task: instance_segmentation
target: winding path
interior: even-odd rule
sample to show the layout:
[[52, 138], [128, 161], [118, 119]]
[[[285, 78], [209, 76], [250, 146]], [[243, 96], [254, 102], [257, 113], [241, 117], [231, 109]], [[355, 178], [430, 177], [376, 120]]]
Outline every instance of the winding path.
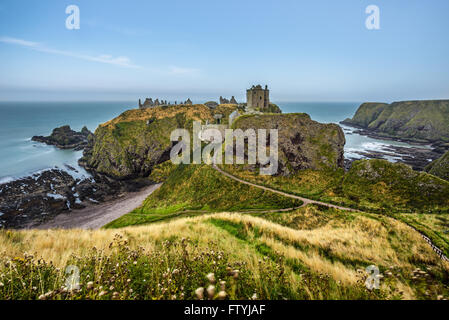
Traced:
[[347, 211], [355, 212], [359, 212], [359, 210], [354, 209], [340, 206], [327, 203], [309, 199], [294, 195], [267, 187], [255, 184], [241, 179], [220, 169], [215, 163], [213, 166], [213, 168], [222, 174], [238, 182], [254, 187], [275, 193], [279, 194], [283, 196], [299, 200], [301, 200], [303, 203], [302, 207], [306, 206], [310, 204], [315, 204], [328, 207], [342, 210]]
[[[324, 206], [331, 208], [334, 208], [346, 211], [357, 212], [361, 212], [358, 210], [339, 206], [322, 202], [309, 199], [301, 197], [284, 192], [280, 191], [267, 187], [255, 184], [241, 179], [221, 169], [214, 163], [213, 168], [219, 172], [227, 177], [244, 184], [261, 189], [282, 195], [290, 198], [297, 199], [303, 201], [302, 207], [311, 204], [316, 204]], [[419, 233], [424, 240], [429, 244], [435, 253], [439, 256], [441, 260], [449, 262], [449, 258], [444, 254], [442, 250], [433, 243], [430, 238], [425, 235], [417, 230], [413, 227], [406, 223], [401, 221], [403, 223], [404, 223], [415, 231]], [[287, 209], [288, 211], [293, 210], [291, 209]]]

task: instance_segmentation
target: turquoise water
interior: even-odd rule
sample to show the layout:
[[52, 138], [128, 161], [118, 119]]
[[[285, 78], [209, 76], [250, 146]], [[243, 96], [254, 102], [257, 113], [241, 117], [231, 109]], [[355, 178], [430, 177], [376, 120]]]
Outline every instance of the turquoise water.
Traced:
[[[82, 156], [82, 151], [60, 150], [54, 147], [31, 141], [31, 137], [35, 135], [49, 135], [53, 128], [68, 124], [75, 130], [79, 130], [85, 125], [93, 132], [98, 125], [116, 117], [124, 111], [136, 107], [136, 102], [61, 102], [11, 103], [1, 102], [0, 107], [0, 183], [4, 182], [42, 170], [56, 167], [64, 169], [66, 164], [76, 168], [79, 173], [71, 172], [75, 176], [88, 175], [85, 171], [77, 165], [77, 160]], [[336, 103], [320, 102], [306, 103], [302, 102], [298, 103], [290, 102], [288, 103], [278, 103], [284, 113], [299, 112], [304, 112], [309, 114], [313, 120], [326, 123], [336, 123], [353, 115], [359, 106], [359, 102]], [[355, 134], [345, 136], [347, 140], [345, 157], [362, 158], [353, 151], [361, 150], [380, 150], [384, 147], [390, 145], [409, 146], [404, 143], [377, 140]], [[345, 133], [350, 133], [353, 129], [345, 128]], [[388, 159], [392, 161], [398, 160], [392, 157]]]
[[79, 130], [85, 125], [93, 132], [98, 125], [115, 117], [127, 109], [134, 108], [136, 103], [128, 102], [38, 102], [34, 103], [26, 102], [0, 102], [0, 183], [41, 170], [57, 167], [64, 169], [66, 164], [76, 168], [80, 175], [86, 175], [83, 169], [78, 167], [77, 160], [82, 156], [82, 151], [60, 150], [54, 147], [31, 141], [31, 137], [35, 135], [50, 135], [53, 128], [68, 124], [75, 130]]

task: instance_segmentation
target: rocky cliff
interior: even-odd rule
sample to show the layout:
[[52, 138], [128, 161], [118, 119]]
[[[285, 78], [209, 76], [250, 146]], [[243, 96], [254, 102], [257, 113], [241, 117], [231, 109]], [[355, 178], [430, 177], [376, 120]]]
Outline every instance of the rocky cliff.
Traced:
[[449, 100], [428, 100], [426, 101], [415, 101], [395, 102], [391, 104], [379, 103], [365, 103], [361, 105], [352, 119], [346, 119], [341, 123], [351, 126], [362, 128], [381, 137], [387, 137], [419, 142], [449, 142]]
[[194, 120], [213, 121], [214, 112], [220, 112], [201, 105], [165, 106], [148, 109], [139, 109], [126, 111], [118, 117], [98, 127], [95, 134], [91, 147], [87, 149], [80, 163], [90, 169], [117, 179], [129, 179], [148, 176], [154, 166], [169, 159], [172, 145], [170, 135], [173, 130], [180, 128], [192, 129]]
[[425, 169], [427, 172], [443, 179], [449, 181], [449, 152], [447, 152], [440, 158], [434, 161], [428, 165]]
[[335, 124], [324, 124], [311, 120], [310, 116], [306, 114], [280, 114], [278, 115], [269, 114], [265, 115], [256, 115], [240, 117], [233, 125], [234, 128], [239, 128], [243, 130], [251, 129], [278, 129], [279, 147], [279, 174], [288, 175], [298, 170], [307, 169], [343, 168], [344, 164], [344, 153], [345, 137], [341, 128]]
[[[148, 176], [156, 165], [168, 160], [172, 146], [170, 139], [170, 134], [174, 129], [181, 128], [192, 129], [193, 120], [214, 121], [214, 114], [218, 113], [224, 115], [224, 120], [236, 107], [229, 105], [221, 105], [212, 110], [204, 105], [195, 105], [191, 106], [169, 106], [146, 109], [128, 110], [118, 117], [98, 127], [90, 147], [85, 150], [84, 156], [79, 163], [96, 172], [118, 179], [129, 179]], [[315, 169], [344, 167], [343, 151], [345, 140], [343, 132], [339, 126], [334, 124], [321, 124], [311, 120], [307, 114], [296, 114], [280, 115], [266, 114], [240, 117], [234, 125], [238, 128], [269, 129], [279, 129], [280, 166], [283, 174], [287, 174], [296, 170], [305, 169]]]

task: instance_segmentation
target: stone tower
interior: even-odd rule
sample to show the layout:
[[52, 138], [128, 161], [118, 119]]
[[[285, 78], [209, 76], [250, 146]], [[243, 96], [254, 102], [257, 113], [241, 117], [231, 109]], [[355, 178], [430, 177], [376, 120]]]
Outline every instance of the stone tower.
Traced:
[[261, 111], [268, 109], [270, 103], [269, 98], [269, 94], [268, 85], [267, 87], [266, 85], [264, 90], [261, 85], [256, 85], [258, 86], [253, 86], [252, 88], [247, 90], [247, 108], [259, 109]]

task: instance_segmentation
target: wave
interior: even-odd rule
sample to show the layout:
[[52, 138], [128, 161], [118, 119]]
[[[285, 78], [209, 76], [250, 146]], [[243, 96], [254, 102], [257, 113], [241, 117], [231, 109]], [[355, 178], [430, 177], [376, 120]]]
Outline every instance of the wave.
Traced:
[[13, 181], [17, 179], [13, 177], [8, 177], [10, 176], [6, 177], [0, 178], [0, 185], [8, 183]]

